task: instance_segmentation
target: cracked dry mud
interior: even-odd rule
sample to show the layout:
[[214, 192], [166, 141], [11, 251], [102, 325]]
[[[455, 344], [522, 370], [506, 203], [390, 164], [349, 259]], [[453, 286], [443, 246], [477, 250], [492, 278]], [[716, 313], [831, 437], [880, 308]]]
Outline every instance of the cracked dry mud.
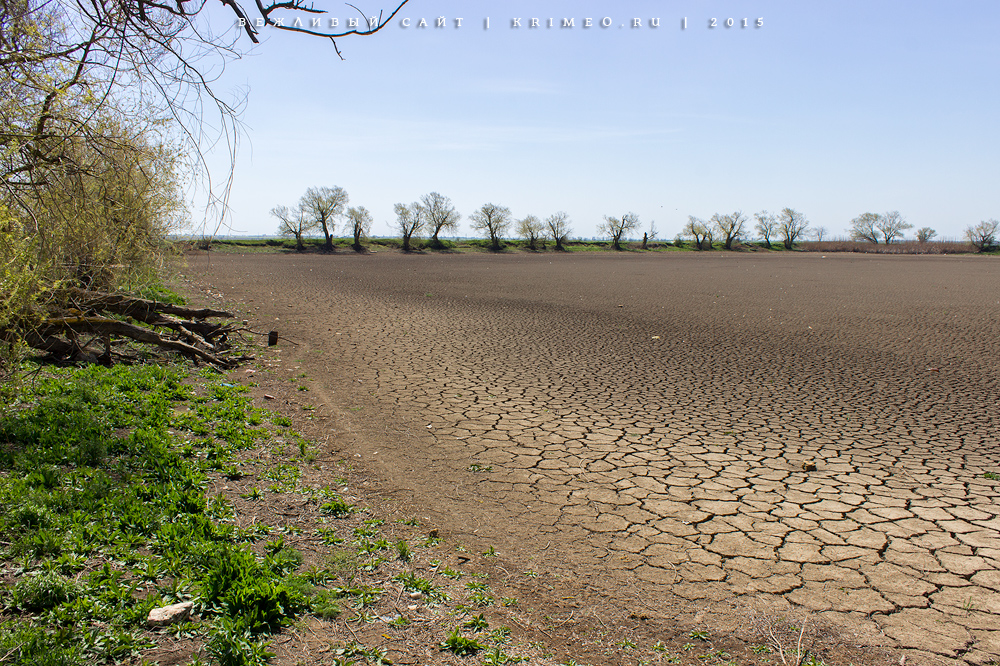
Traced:
[[995, 258], [775, 254], [379, 255], [214, 255], [189, 258], [190, 272], [300, 344], [285, 343], [284, 358], [316, 380], [302, 402], [314, 403], [334, 442], [381, 475], [384, 487], [442, 526], [519, 557], [528, 565], [563, 571], [612, 599], [644, 598], [647, 607], [688, 608], [769, 594], [909, 651], [910, 664], [955, 659], [981, 664], [1000, 657], [1000, 482], [983, 476], [1000, 472], [997, 399], [1000, 394], [1000, 265]]

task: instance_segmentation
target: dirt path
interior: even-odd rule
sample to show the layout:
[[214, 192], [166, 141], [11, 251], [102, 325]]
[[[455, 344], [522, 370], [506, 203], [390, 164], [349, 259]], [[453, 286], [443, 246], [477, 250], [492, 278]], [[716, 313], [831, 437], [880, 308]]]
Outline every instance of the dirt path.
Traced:
[[978, 664], [1000, 656], [1000, 482], [983, 474], [1000, 472], [1000, 264], [993, 258], [705, 253], [601, 255], [219, 255], [190, 257], [189, 273], [254, 310], [260, 321], [291, 339], [284, 351], [312, 381], [308, 395], [336, 445], [376, 472], [385, 490], [403, 498], [444, 529], [517, 557], [527, 566], [574, 575], [585, 589], [665, 613], [730, 607], [733, 599], [761, 599], [803, 606], [856, 632], [860, 642], [889, 636], [920, 662], [959, 658]]

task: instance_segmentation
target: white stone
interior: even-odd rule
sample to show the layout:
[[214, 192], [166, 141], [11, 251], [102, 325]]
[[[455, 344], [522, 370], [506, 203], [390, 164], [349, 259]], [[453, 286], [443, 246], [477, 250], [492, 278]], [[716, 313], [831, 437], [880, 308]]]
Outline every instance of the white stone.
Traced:
[[150, 627], [157, 627], [185, 621], [189, 618], [193, 607], [193, 603], [189, 601], [170, 605], [163, 607], [154, 609], [149, 612], [147, 619], [147, 625]]

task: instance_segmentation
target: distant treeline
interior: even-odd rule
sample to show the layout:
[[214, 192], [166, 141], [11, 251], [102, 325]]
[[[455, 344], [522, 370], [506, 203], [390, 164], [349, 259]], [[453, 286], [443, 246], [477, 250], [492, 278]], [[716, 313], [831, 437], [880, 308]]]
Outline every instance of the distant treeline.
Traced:
[[[708, 221], [692, 216], [673, 241], [659, 240], [655, 222], [651, 222], [639, 241], [628, 241], [642, 228], [638, 214], [604, 215], [597, 232], [608, 242], [571, 240], [570, 219], [562, 210], [543, 219], [531, 214], [515, 220], [508, 207], [489, 202], [467, 216], [473, 231], [484, 240], [457, 241], [449, 246], [442, 237], [447, 232], [457, 235], [462, 217], [447, 196], [432, 192], [409, 204], [394, 204], [400, 250], [411, 251], [482, 247], [495, 252], [519, 247], [532, 251], [610, 248], [614, 250], [637, 249], [753, 250], [781, 248], [826, 251], [921, 253], [986, 252], [995, 249], [999, 222], [990, 219], [967, 227], [964, 242], [932, 242], [938, 232], [926, 226], [916, 231], [916, 241], [905, 241], [905, 232], [914, 227], [897, 211], [862, 214], [850, 221], [849, 239], [828, 240], [830, 233], [824, 226], [812, 227], [804, 214], [787, 206], [774, 214], [764, 210], [750, 216], [740, 211], [713, 215]], [[341, 187], [310, 187], [294, 207], [276, 206], [270, 212], [279, 221], [278, 234], [293, 238], [296, 251], [305, 252], [312, 244], [311, 237], [320, 232], [323, 251], [334, 252], [336, 228], [351, 236], [350, 248], [358, 252], [367, 251], [368, 245], [389, 243], [370, 238], [373, 217], [365, 207], [347, 207], [349, 196]]]
[[[967, 254], [979, 252], [968, 241], [946, 240], [894, 242], [888, 245], [839, 238], [821, 241], [810, 240], [797, 243], [792, 251], [799, 252], [893, 254]], [[182, 248], [244, 253], [263, 252], [288, 252], [319, 253], [329, 252], [325, 239], [317, 237], [304, 238], [302, 250], [298, 250], [296, 240], [277, 237], [221, 237], [210, 240], [178, 237], [173, 242]], [[440, 238], [438, 245], [432, 248], [427, 240], [413, 239], [409, 252], [417, 253], [454, 252], [492, 252], [489, 239], [458, 238], [453, 240]], [[612, 240], [592, 239], [573, 239], [563, 242], [563, 252], [615, 252]], [[645, 252], [698, 251], [695, 241], [682, 239], [654, 241], [647, 241]], [[504, 240], [501, 252], [542, 253], [555, 251], [552, 242], [538, 242], [533, 250], [523, 239]], [[369, 237], [364, 245], [367, 252], [390, 251], [402, 251], [403, 245], [402, 239], [389, 237]], [[778, 242], [768, 248], [763, 241], [753, 240], [733, 244], [732, 252], [786, 252], [784, 246]], [[353, 251], [353, 237], [336, 238], [332, 238], [332, 252]], [[643, 252], [641, 240], [622, 241], [621, 251]], [[713, 242], [711, 251], [725, 251], [724, 242]], [[994, 247], [989, 253], [999, 253], [1000, 249]]]

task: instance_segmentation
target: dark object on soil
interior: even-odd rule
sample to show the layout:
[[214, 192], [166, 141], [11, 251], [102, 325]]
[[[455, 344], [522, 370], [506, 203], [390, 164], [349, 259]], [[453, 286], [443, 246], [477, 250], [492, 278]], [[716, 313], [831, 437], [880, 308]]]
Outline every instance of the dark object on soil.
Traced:
[[268, 346], [273, 346], [277, 345], [279, 336], [278, 332], [271, 330], [268, 335]]
[[814, 461], [807, 461], [802, 463], [802, 470], [805, 472], [817, 471], [817, 467]]
[[[209, 317], [232, 317], [232, 313], [208, 309], [195, 309], [119, 294], [71, 288], [53, 293], [39, 319], [0, 330], [0, 339], [10, 341], [21, 339], [29, 346], [62, 359], [112, 361], [111, 336], [120, 336], [142, 343], [176, 351], [191, 359], [204, 361], [221, 368], [232, 368], [240, 361], [224, 354], [229, 349], [228, 334], [236, 330], [231, 324], [222, 324], [205, 321]], [[103, 353], [98, 357], [96, 351], [87, 348], [94, 342], [103, 342]], [[93, 335], [89, 340], [81, 342], [81, 334]], [[161, 333], [155, 329], [168, 329]]]

